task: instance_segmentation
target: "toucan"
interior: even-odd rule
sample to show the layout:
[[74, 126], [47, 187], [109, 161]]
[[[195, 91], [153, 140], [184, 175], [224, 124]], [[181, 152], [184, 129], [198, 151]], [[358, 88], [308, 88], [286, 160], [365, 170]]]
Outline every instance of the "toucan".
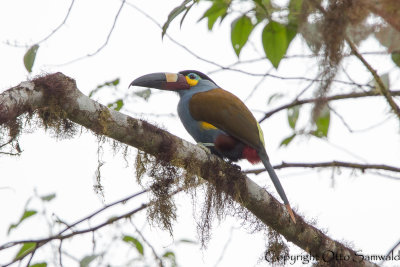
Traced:
[[142, 76], [132, 81], [131, 86], [149, 87], [164, 90], [176, 91], [180, 95], [180, 100], [178, 104], [178, 115], [185, 128], [195, 141], [209, 148], [211, 152], [223, 158], [233, 161], [237, 161], [241, 159], [247, 159], [250, 163], [255, 164], [261, 161], [265, 167], [278, 193], [286, 206], [288, 212], [294, 223], [296, 222], [294, 215], [283, 188], [269, 160], [265, 147], [263, 132], [259, 124], [253, 115], [242, 101], [237, 97], [231, 93], [221, 88], [208, 76], [198, 71], [192, 70], [185, 70], [178, 73], [153, 73]]

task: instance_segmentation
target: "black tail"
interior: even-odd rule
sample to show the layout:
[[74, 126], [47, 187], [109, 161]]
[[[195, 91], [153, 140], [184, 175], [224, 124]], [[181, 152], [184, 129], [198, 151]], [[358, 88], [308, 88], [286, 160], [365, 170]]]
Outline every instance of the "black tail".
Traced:
[[265, 150], [258, 153], [260, 158], [268, 173], [279, 195], [283, 201], [288, 211], [290, 216], [294, 222], [295, 223], [297, 222], [296, 221], [288, 200], [284, 190], [277, 175], [276, 174], [270, 162], [267, 154]]

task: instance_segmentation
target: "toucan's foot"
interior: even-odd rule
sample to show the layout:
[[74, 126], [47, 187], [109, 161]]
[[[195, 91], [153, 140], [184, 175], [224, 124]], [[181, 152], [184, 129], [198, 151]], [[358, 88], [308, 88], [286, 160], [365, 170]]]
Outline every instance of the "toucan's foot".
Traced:
[[211, 149], [210, 151], [209, 147], [213, 147], [215, 145], [212, 143], [206, 143], [198, 142], [197, 145], [204, 150], [207, 154], [211, 154]]

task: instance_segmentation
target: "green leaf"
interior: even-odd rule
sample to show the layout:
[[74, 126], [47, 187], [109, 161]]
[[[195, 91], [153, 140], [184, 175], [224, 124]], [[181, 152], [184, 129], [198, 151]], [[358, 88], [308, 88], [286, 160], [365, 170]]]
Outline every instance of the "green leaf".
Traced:
[[289, 145], [289, 143], [293, 140], [296, 135], [296, 133], [295, 133], [290, 136], [282, 140], [279, 146], [285, 146]]
[[162, 257], [170, 260], [171, 264], [171, 266], [176, 267], [177, 265], [176, 261], [176, 257], [174, 253], [175, 252], [169, 251], [165, 252], [162, 256]]
[[37, 263], [32, 265], [29, 265], [29, 267], [47, 267], [47, 263], [45, 262], [41, 263]]
[[104, 87], [117, 86], [120, 82], [120, 78], [116, 78], [116, 79], [109, 81], [104, 82], [104, 83], [99, 85], [89, 93], [89, 97], [91, 97], [101, 89]]
[[323, 109], [320, 112], [319, 117], [315, 119], [315, 123], [317, 127], [316, 131], [312, 132], [315, 136], [320, 138], [327, 137], [330, 123], [330, 110], [328, 106], [326, 104]]
[[264, 28], [262, 34], [262, 41], [264, 50], [267, 57], [275, 68], [278, 68], [279, 64], [281, 60], [284, 56], [291, 42], [297, 33], [297, 26], [293, 24], [285, 25], [274, 21], [270, 21]]
[[294, 106], [287, 109], [287, 113], [289, 126], [293, 129], [295, 129], [295, 128], [299, 115], [300, 106]]
[[8, 235], [11, 231], [11, 230], [17, 227], [26, 219], [36, 214], [38, 212], [34, 210], [25, 210], [19, 221], [15, 224], [11, 224], [9, 227], [8, 231]]
[[142, 244], [135, 238], [131, 236], [126, 235], [123, 237], [123, 241], [124, 241], [133, 245], [134, 245], [138, 252], [142, 255], [144, 255], [144, 249]]
[[391, 57], [392, 61], [399, 67], [400, 67], [400, 51], [394, 51], [396, 52], [392, 52]]
[[182, 26], [183, 22], [186, 17], [188, 13], [192, 7], [196, 2], [194, 2], [189, 6], [187, 7], [185, 12], [181, 19], [180, 24], [180, 29]]
[[27, 51], [24, 56], [23, 61], [24, 61], [24, 65], [28, 72], [31, 73], [32, 71], [32, 69], [36, 56], [39, 46], [40, 45], [36, 44], [32, 46], [31, 46]]
[[22, 258], [34, 250], [35, 250], [36, 246], [36, 242], [27, 242], [29, 243], [24, 243], [21, 248], [16, 255], [14, 259], [15, 260], [21, 259]]
[[279, 64], [281, 60], [285, 54], [288, 46], [287, 41], [287, 37], [286, 28], [284, 25], [274, 21], [270, 21], [264, 28], [262, 34], [262, 41], [265, 53], [267, 57], [275, 68], [278, 68]]
[[[180, 14], [184, 11], [187, 10], [187, 11], [191, 8], [186, 7], [186, 4], [192, 1], [193, 0], [184, 0], [181, 4], [173, 9], [169, 14], [167, 20], [164, 24], [162, 28], [162, 38], [163, 38], [171, 22]], [[183, 19], [181, 22], [182, 23]], [[186, 14], [185, 15], [186, 17]]]
[[207, 18], [208, 20], [208, 29], [211, 31], [213, 27], [218, 18], [221, 17], [221, 22], [227, 13], [227, 9], [229, 5], [230, 4], [220, 0], [215, 0], [213, 4], [203, 15], [199, 20], [199, 21], [203, 19], [203, 18]]
[[233, 21], [232, 25], [231, 26], [231, 39], [232, 45], [238, 57], [239, 57], [240, 52], [243, 47], [246, 43], [250, 34], [255, 26], [252, 23], [250, 18], [244, 15], [243, 16]]
[[[294, 38], [296, 36], [297, 32], [298, 25], [293, 23], [289, 23], [286, 27], [287, 46], [286, 50], [288, 50], [287, 49], [291, 42]], [[285, 50], [285, 55], [286, 53], [286, 51]]]
[[181, 239], [175, 242], [178, 244], [181, 243], [193, 244], [197, 244], [197, 242], [192, 240], [186, 239]]
[[52, 200], [56, 197], [56, 195], [54, 192], [53, 194], [45, 195], [47, 196], [43, 196], [40, 198], [44, 201], [47, 201], [48, 202]]
[[80, 262], [80, 267], [88, 267], [92, 261], [96, 259], [99, 255], [94, 254], [94, 255], [85, 256]]
[[144, 89], [146, 90], [137, 91], [139, 92], [134, 92], [134, 94], [142, 98], [147, 101], [151, 95], [151, 90], [149, 89]]
[[122, 99], [119, 99], [113, 103], [108, 104], [107, 107], [114, 110], [118, 111], [122, 110], [121, 109], [124, 105], [124, 103]]

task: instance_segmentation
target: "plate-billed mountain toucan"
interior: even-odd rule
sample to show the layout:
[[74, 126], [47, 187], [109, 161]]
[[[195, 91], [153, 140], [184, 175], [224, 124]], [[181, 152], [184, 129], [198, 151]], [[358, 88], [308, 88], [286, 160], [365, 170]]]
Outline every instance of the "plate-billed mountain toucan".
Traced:
[[263, 133], [257, 121], [249, 110], [239, 98], [229, 92], [222, 89], [210, 78], [206, 75], [198, 71], [190, 70], [186, 70], [178, 73], [154, 73], [145, 75], [138, 78], [133, 81], [129, 86], [135, 86], [148, 87], [166, 90], [176, 91], [180, 96], [180, 100], [178, 106], [178, 114], [184, 126], [189, 133], [197, 142], [209, 147], [212, 153], [224, 158], [234, 161], [242, 159], [247, 159], [252, 165], [261, 161], [264, 165], [271, 178], [276, 189], [284, 203], [293, 221], [295, 222], [295, 218], [283, 188], [269, 160], [265, 147]]

